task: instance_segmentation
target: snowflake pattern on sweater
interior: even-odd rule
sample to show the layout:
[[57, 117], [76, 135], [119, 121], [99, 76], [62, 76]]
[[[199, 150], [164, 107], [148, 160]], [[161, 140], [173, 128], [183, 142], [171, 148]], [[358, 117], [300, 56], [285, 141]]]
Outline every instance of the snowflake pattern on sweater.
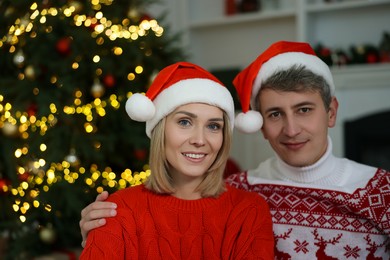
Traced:
[[268, 183], [250, 184], [247, 178], [247, 172], [232, 175], [226, 180], [229, 184], [238, 188], [255, 192], [263, 196], [269, 204], [274, 225], [275, 249], [275, 259], [377, 259], [386, 260], [390, 259], [390, 172], [378, 168], [375, 175], [370, 180], [364, 188], [358, 188], [352, 193], [347, 193], [334, 190], [276, 184], [272, 182]]

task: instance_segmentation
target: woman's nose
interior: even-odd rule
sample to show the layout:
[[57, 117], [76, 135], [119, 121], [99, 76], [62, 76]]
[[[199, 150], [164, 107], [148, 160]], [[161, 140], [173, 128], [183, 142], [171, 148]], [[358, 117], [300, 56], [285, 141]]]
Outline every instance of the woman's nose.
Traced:
[[190, 141], [191, 144], [198, 146], [203, 146], [205, 143], [205, 134], [203, 129], [199, 127], [196, 128], [195, 127], [191, 134]]

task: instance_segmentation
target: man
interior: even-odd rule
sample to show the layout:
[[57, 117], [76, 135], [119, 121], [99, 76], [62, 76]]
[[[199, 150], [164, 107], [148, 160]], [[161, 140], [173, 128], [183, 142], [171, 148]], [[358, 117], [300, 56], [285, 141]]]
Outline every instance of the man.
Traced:
[[[318, 58], [312, 48], [306, 43], [281, 41], [273, 44], [237, 76], [233, 82], [239, 94], [243, 112], [236, 117], [236, 126], [239, 130], [250, 133], [261, 129], [264, 138], [268, 140], [276, 156], [261, 163], [258, 168], [230, 176], [227, 180], [231, 185], [263, 195], [269, 204], [274, 223], [275, 255], [276, 259], [389, 259], [390, 229], [390, 172], [354, 162], [345, 158], [336, 158], [332, 153], [332, 142], [327, 130], [335, 125], [338, 106], [332, 75], [327, 65]], [[80, 224], [84, 238], [87, 231], [95, 227], [102, 217], [108, 216], [104, 210], [89, 211], [97, 205], [92, 204], [82, 214], [83, 218]], [[106, 194], [96, 199], [102, 200]]]

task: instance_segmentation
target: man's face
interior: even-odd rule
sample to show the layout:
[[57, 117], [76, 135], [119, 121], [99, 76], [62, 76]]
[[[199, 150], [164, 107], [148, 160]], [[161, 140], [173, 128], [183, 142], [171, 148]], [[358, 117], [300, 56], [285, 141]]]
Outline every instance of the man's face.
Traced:
[[292, 166], [301, 167], [312, 165], [326, 152], [327, 144], [328, 128], [335, 126], [338, 103], [336, 98], [333, 97], [329, 111], [326, 111], [324, 104], [318, 92], [283, 92], [265, 89], [259, 94], [260, 104], [260, 112], [263, 116], [264, 120], [262, 131], [265, 138], [267, 139], [274, 150], [283, 161]]

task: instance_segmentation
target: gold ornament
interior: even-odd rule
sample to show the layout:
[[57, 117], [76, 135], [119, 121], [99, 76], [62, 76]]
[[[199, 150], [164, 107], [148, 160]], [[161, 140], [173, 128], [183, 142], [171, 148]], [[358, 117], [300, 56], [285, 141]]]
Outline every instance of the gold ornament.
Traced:
[[15, 8], [13, 7], [7, 7], [4, 13], [5, 18], [6, 17], [10, 16], [15, 13]]
[[130, 7], [128, 11], [127, 15], [131, 20], [135, 21], [139, 21], [139, 20], [141, 16], [139, 10], [135, 7]]
[[19, 50], [15, 55], [13, 59], [14, 64], [18, 66], [18, 67], [22, 67], [24, 64], [25, 58], [24, 54], [22, 50]]
[[68, 155], [63, 159], [68, 162], [69, 162], [72, 167], [78, 167], [80, 164], [79, 158], [77, 157], [75, 149], [72, 148], [69, 155]]
[[105, 89], [99, 80], [100, 79], [95, 79], [93, 86], [91, 88], [91, 93], [94, 98], [99, 98], [104, 95]]
[[25, 69], [25, 74], [27, 78], [32, 80], [35, 79], [35, 71], [33, 66], [32, 65], [28, 65]]
[[46, 244], [54, 244], [56, 240], [57, 236], [52, 224], [50, 222], [46, 227], [42, 227], [39, 233], [39, 236], [43, 243], [44, 242]]
[[82, 12], [83, 6], [79, 1], [71, 1], [70, 3], [70, 7], [71, 5], [74, 9], [76, 14], [77, 13], [80, 13], [81, 10]]
[[18, 127], [16, 125], [9, 122], [5, 122], [2, 128], [2, 131], [5, 136], [11, 137], [15, 137], [17, 135], [18, 131]]

